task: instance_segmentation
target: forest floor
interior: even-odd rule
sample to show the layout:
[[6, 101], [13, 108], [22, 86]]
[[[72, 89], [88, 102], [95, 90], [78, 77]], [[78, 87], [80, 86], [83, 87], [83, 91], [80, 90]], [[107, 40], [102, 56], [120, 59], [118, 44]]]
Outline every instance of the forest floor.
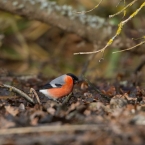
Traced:
[[145, 132], [144, 126], [145, 124], [145, 91], [143, 88], [129, 80], [123, 81], [119, 78], [113, 81], [105, 80], [95, 80], [96, 83], [93, 84], [89, 82], [83, 81], [74, 87], [72, 96], [69, 101], [64, 103], [65, 98], [61, 99], [56, 102], [49, 100], [41, 94], [37, 93], [40, 99], [40, 104], [34, 96], [34, 104], [32, 104], [25, 99], [18, 93], [14, 93], [12, 88], [9, 89], [2, 86], [4, 84], [8, 84], [17, 88], [23, 91], [30, 96], [29, 92], [30, 88], [38, 89], [38, 87], [45, 83], [48, 78], [38, 77], [24, 77], [4, 76], [1, 77], [0, 98], [0, 144], [5, 145], [37, 145], [35, 144], [44, 145], [48, 144], [57, 145], [61, 144], [68, 145], [93, 145], [97, 144], [102, 145], [124, 145], [130, 144], [134, 145], [139, 144], [144, 144]]

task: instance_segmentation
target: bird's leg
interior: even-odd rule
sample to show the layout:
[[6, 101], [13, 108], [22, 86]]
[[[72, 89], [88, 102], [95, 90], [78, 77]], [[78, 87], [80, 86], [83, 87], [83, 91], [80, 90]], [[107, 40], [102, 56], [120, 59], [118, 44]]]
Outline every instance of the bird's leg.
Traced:
[[68, 102], [69, 102], [70, 99], [73, 93], [71, 92], [70, 94], [66, 96], [66, 97], [62, 103], [62, 106], [66, 104]]

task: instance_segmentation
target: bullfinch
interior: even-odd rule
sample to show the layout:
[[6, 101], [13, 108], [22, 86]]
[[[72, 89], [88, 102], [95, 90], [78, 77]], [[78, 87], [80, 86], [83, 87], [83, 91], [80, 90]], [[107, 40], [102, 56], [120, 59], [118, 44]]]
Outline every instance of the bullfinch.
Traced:
[[50, 82], [46, 83], [44, 86], [43, 85], [41, 89], [39, 89], [39, 93], [40, 92], [50, 99], [56, 100], [63, 97], [68, 95], [72, 92], [74, 85], [75, 84], [79, 82], [78, 76], [77, 78], [75, 75], [74, 75], [70, 73], [66, 73], [68, 74], [65, 74], [56, 78]]

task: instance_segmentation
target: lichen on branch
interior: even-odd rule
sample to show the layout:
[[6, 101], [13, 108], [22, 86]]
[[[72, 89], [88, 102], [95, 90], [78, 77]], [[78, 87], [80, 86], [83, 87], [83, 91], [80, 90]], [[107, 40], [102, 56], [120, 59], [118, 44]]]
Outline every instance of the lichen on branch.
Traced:
[[99, 31], [100, 28], [106, 26], [104, 25], [108, 25], [103, 18], [97, 17], [99, 16], [94, 16], [82, 14], [76, 14], [74, 9], [70, 6], [65, 5], [61, 6], [57, 5], [55, 2], [46, 0], [0, 0], [0, 9], [11, 13], [26, 17], [27, 18], [33, 20], [37, 20], [48, 24], [54, 26], [56, 26], [68, 32], [72, 32], [90, 41], [91, 42], [96, 43], [99, 38], [97, 31]]

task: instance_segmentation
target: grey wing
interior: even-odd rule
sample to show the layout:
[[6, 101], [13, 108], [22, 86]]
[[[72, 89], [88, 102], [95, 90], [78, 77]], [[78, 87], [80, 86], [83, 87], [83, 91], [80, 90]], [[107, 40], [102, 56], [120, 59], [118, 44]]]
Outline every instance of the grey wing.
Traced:
[[58, 77], [50, 82], [51, 86], [56, 87], [60, 87], [65, 84], [64, 80], [66, 76], [67, 75], [63, 75], [59, 77]]

